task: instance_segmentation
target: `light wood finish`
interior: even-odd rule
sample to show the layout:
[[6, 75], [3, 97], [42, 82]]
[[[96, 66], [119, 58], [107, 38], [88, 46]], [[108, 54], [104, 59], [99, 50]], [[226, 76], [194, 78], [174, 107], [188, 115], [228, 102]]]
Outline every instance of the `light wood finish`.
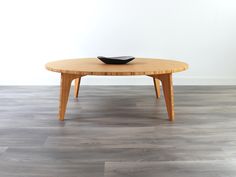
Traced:
[[75, 80], [74, 94], [74, 97], [77, 98], [78, 98], [79, 91], [81, 79], [81, 77], [80, 77], [76, 79]]
[[88, 58], [86, 59], [73, 59], [50, 62], [46, 64], [46, 68], [51, 71], [63, 73], [82, 75], [108, 75], [113, 76], [113, 75], [117, 76], [140, 75], [153, 75], [178, 72], [188, 69], [188, 65], [185, 63], [171, 60], [153, 59], [138, 58], [125, 65], [108, 65], [103, 63], [99, 60], [94, 58]]
[[68, 74], [62, 73], [61, 76], [61, 84], [60, 95], [59, 112], [59, 120], [63, 121], [64, 119], [65, 114], [68, 100], [68, 98], [70, 91], [71, 84], [72, 80], [73, 80], [79, 76]]
[[160, 80], [154, 77], [153, 78], [153, 79], [155, 90], [157, 100], [160, 96]]
[[165, 74], [161, 75], [157, 75], [156, 77], [161, 80], [163, 89], [163, 91], [165, 99], [166, 107], [168, 114], [169, 120], [172, 121], [174, 120], [175, 113], [174, 112], [174, 96], [173, 87], [172, 78], [172, 74]]
[[153, 77], [154, 84], [157, 98], [161, 97], [160, 96], [160, 81], [161, 79], [168, 114], [169, 116], [169, 120], [172, 121], [174, 120], [174, 105], [173, 92], [172, 77], [172, 73], [182, 71], [187, 69], [188, 65], [182, 62], [171, 60], [156, 59], [144, 58], [137, 58], [133, 61], [125, 65], [118, 65], [104, 64], [99, 60], [95, 58], [84, 58], [80, 59], [73, 59], [50, 62], [46, 64], [46, 68], [51, 71], [60, 72], [62, 76], [61, 87], [60, 105], [59, 114], [59, 119], [64, 121], [64, 117], [66, 109], [70, 87], [72, 80], [75, 79], [75, 88], [74, 93], [75, 97], [78, 97], [79, 88], [81, 77], [85, 75], [91, 75], [114, 76], [122, 76], [141, 75], [145, 75]]

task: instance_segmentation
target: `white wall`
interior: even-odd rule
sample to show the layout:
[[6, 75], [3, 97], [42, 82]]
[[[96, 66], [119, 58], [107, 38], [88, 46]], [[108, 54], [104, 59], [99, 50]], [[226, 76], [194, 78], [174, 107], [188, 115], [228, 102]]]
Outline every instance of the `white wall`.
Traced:
[[[180, 59], [190, 64], [190, 70], [175, 75], [175, 84], [236, 84], [236, 0], [74, 0], [0, 0], [0, 85], [44, 85], [59, 84], [59, 74], [46, 71], [43, 66], [47, 61], [59, 59], [82, 57], [94, 57], [98, 55], [130, 55], [144, 57], [151, 57]], [[107, 77], [90, 77], [83, 79], [82, 84], [151, 84], [151, 79], [146, 77], [119, 77], [115, 78]]]

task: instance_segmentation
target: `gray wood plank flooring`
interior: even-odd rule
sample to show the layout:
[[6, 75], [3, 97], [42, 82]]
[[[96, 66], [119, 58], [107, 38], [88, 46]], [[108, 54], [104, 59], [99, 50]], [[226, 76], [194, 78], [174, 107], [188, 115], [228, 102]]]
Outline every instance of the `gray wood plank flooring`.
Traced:
[[176, 120], [172, 123], [168, 121], [163, 95], [157, 101], [153, 86], [81, 86], [78, 100], [73, 98], [72, 91], [70, 98], [66, 115], [66, 120], [62, 122], [57, 120], [59, 87], [53, 86], [0, 86], [0, 177], [126, 177], [130, 176], [137, 177], [236, 177], [236, 86], [175, 86], [175, 102]]

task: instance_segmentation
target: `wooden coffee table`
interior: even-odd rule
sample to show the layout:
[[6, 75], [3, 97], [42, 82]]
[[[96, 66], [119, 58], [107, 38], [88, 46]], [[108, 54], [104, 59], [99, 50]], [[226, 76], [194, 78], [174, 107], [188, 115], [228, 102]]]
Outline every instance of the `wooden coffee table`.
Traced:
[[61, 86], [60, 95], [59, 114], [59, 118], [62, 122], [64, 119], [69, 94], [72, 80], [75, 80], [75, 86], [74, 93], [75, 97], [78, 97], [80, 82], [81, 78], [88, 75], [105, 76], [130, 76], [145, 75], [153, 78], [157, 99], [160, 97], [160, 81], [161, 81], [163, 89], [169, 120], [172, 121], [174, 120], [174, 100], [172, 80], [172, 73], [186, 70], [189, 66], [187, 64], [182, 62], [171, 60], [154, 59], [146, 58], [137, 58], [129, 63], [124, 65], [110, 65], [102, 63], [101, 61], [95, 58], [83, 58], [79, 59], [72, 59], [55, 61], [47, 63], [46, 67], [48, 70], [61, 73]]

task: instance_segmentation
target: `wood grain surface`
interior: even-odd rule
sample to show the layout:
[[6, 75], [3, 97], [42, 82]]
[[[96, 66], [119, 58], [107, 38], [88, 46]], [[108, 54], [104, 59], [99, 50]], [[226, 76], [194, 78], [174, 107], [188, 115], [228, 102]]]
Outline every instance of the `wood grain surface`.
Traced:
[[46, 64], [46, 68], [51, 71], [70, 74], [85, 75], [113, 75], [118, 76], [141, 75], [151, 75], [171, 73], [178, 72], [186, 70], [189, 67], [186, 63], [178, 61], [170, 60], [156, 59], [142, 58], [138, 58], [125, 65], [117, 65], [105, 64], [103, 63], [99, 60], [95, 58], [88, 58], [84, 59], [80, 58], [82, 59], [72, 59], [62, 60], [50, 62]]
[[79, 100], [74, 98], [73, 92], [71, 92], [68, 110], [68, 120], [63, 122], [56, 120], [59, 86], [28, 86], [20, 87], [14, 86], [0, 87], [0, 177], [7, 177], [129, 177], [236, 177], [236, 171], [236, 93], [236, 86], [175, 86], [176, 114], [176, 123], [168, 122], [163, 93], [159, 99], [155, 98], [154, 86], [95, 86], [80, 86]]

